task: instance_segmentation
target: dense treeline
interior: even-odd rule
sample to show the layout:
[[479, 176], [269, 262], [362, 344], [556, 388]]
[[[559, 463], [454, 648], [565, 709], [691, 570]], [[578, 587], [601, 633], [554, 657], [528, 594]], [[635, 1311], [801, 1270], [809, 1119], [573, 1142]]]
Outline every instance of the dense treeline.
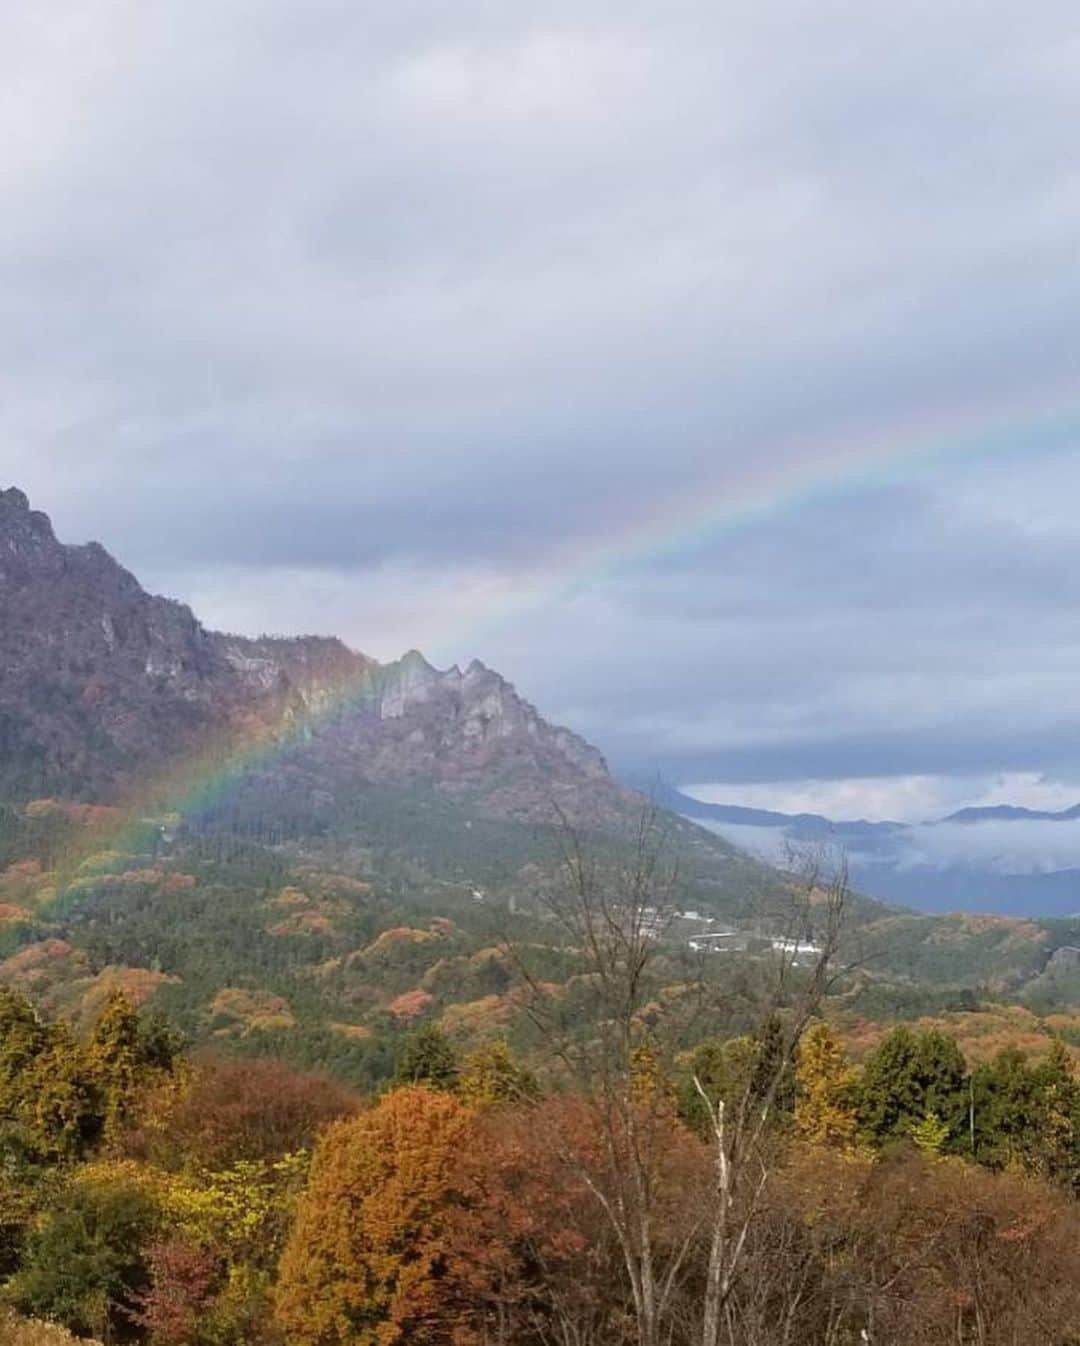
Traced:
[[[856, 1071], [825, 1023], [810, 1024], [791, 1063], [778, 1061], [783, 1026], [769, 1022], [756, 1036], [708, 1041], [670, 1061], [648, 1032], [638, 1038], [626, 1071], [589, 1093], [550, 1078], [544, 1085], [497, 1040], [460, 1057], [437, 1027], [418, 1030], [405, 1046], [392, 1087], [366, 1104], [328, 1080], [274, 1063], [184, 1057], [167, 1025], [114, 996], [86, 1037], [41, 1019], [23, 998], [0, 991], [0, 1252], [7, 1304], [99, 1340], [190, 1346], [429, 1343], [447, 1346], [704, 1342], [717, 1163], [716, 1120], [748, 1100], [776, 1099], [754, 1151], [752, 1181], [730, 1188], [729, 1228], [738, 1243], [711, 1341], [752, 1346], [852, 1343], [1070, 1343], [1080, 1339], [1080, 1087], [1061, 1048], [1034, 1062], [1009, 1049], [969, 1072], [954, 1040], [898, 1027]], [[641, 1283], [648, 1259], [655, 1293], [652, 1322], [642, 1322]], [[640, 1246], [633, 1207], [646, 1201], [650, 1247]]]

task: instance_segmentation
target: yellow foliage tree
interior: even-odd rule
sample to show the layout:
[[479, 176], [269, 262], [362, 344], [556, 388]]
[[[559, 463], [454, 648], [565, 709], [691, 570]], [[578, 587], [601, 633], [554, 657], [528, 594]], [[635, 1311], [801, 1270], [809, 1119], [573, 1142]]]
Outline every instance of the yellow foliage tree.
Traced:
[[487, 1107], [501, 1104], [518, 1103], [535, 1099], [539, 1092], [537, 1082], [532, 1073], [515, 1060], [506, 1042], [495, 1040], [478, 1047], [464, 1058], [458, 1075], [457, 1092], [464, 1102], [474, 1107]]
[[121, 991], [112, 991], [94, 1027], [87, 1048], [88, 1068], [100, 1091], [104, 1105], [105, 1134], [107, 1139], [114, 1139], [129, 1121], [142, 1066], [139, 1019], [133, 1005]]
[[856, 1112], [849, 1092], [854, 1074], [847, 1063], [837, 1038], [827, 1024], [820, 1022], [811, 1026], [802, 1039], [796, 1073], [795, 1128], [802, 1139], [813, 1144], [844, 1148], [854, 1144], [856, 1130]]
[[472, 1121], [472, 1111], [450, 1094], [413, 1085], [392, 1091], [374, 1109], [330, 1126], [317, 1145], [308, 1188], [298, 1204], [295, 1222], [281, 1262], [275, 1317], [291, 1346], [436, 1346], [450, 1340], [440, 1309], [439, 1284], [445, 1272], [447, 1215], [456, 1197], [456, 1172]]
[[642, 1107], [666, 1112], [674, 1108], [674, 1090], [655, 1042], [646, 1039], [633, 1048], [630, 1055], [630, 1091], [635, 1102]]
[[[199, 1342], [232, 1343], [262, 1340], [266, 1328], [273, 1275], [308, 1168], [309, 1154], [301, 1150], [276, 1160], [242, 1160], [222, 1170], [157, 1174], [164, 1239], [157, 1244], [152, 1290], [144, 1302], [144, 1325], [150, 1326], [152, 1341], [181, 1341], [181, 1336], [164, 1334], [162, 1324], [169, 1321], [175, 1330], [177, 1304], [181, 1307], [181, 1325], [197, 1318], [200, 1326]], [[198, 1305], [192, 1306], [191, 1286], [176, 1274], [185, 1264], [203, 1272]]]
[[308, 1167], [309, 1156], [301, 1150], [272, 1163], [264, 1160], [242, 1160], [225, 1170], [195, 1174], [162, 1174], [160, 1178], [161, 1200], [167, 1223], [189, 1241], [210, 1251], [230, 1263], [260, 1262], [280, 1248], [292, 1208]]

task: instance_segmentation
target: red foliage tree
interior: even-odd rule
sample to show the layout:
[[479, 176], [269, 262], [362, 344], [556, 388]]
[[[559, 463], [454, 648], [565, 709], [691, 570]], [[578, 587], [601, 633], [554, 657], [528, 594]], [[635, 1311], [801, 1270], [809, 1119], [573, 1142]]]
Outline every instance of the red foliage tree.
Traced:
[[313, 1072], [299, 1072], [275, 1060], [236, 1061], [208, 1056], [198, 1061], [190, 1083], [178, 1098], [170, 1097], [161, 1114], [149, 1123], [137, 1141], [149, 1158], [167, 1167], [181, 1167], [189, 1159], [209, 1169], [224, 1169], [241, 1159], [277, 1159], [282, 1155], [313, 1144], [322, 1128], [330, 1121], [356, 1113], [359, 1106], [357, 1098], [327, 1077]]
[[135, 1321], [149, 1332], [154, 1342], [164, 1346], [191, 1346], [200, 1340], [199, 1332], [201, 1319], [213, 1299], [213, 1288], [219, 1274], [219, 1268], [209, 1253], [180, 1239], [171, 1239], [151, 1246], [147, 1258], [151, 1276], [151, 1287], [140, 1299]]
[[[596, 1105], [579, 1098], [555, 1098], [530, 1108], [492, 1113], [478, 1121], [477, 1141], [463, 1158], [462, 1199], [449, 1220], [449, 1283], [458, 1344], [558, 1342], [570, 1346], [602, 1341], [607, 1346], [635, 1338], [633, 1294], [616, 1226], [604, 1208], [604, 1201], [618, 1198], [610, 1169], [622, 1159], [610, 1149], [610, 1131]], [[673, 1264], [680, 1246], [689, 1253], [694, 1227], [691, 1198], [704, 1172], [704, 1152], [700, 1145], [670, 1114], [656, 1133], [666, 1155], [657, 1158], [653, 1216], [659, 1253]]]

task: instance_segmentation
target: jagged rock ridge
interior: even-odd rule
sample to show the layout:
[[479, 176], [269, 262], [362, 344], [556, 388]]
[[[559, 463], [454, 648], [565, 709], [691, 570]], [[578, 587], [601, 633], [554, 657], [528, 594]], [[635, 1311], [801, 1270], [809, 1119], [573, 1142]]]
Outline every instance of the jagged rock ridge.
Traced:
[[626, 796], [613, 781], [599, 752], [568, 730], [551, 726], [498, 674], [476, 660], [465, 669], [436, 670], [416, 650], [385, 666], [327, 637], [251, 639], [207, 631], [184, 604], [150, 594], [97, 543], [71, 547], [58, 541], [46, 514], [33, 510], [22, 491], [0, 491], [0, 790], [8, 799], [50, 793], [93, 799], [115, 798], [148, 773], [217, 736], [224, 742], [243, 725], [268, 725], [327, 709], [333, 726], [320, 733], [318, 715], [304, 756], [306, 768], [328, 788], [359, 777], [376, 783], [420, 778], [453, 795], [472, 794], [487, 812], [533, 817], [549, 811], [552, 797], [577, 812], [610, 812]]

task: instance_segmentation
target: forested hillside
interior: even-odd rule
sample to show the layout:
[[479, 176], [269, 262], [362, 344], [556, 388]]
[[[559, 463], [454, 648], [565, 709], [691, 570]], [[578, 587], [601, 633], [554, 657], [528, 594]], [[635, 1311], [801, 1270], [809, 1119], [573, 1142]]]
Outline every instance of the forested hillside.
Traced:
[[573, 1004], [545, 975], [549, 951], [523, 939], [507, 946], [513, 987], [538, 1034], [526, 1057], [495, 1028], [468, 1050], [430, 1023], [400, 1041], [386, 1087], [354, 1091], [279, 1063], [186, 1051], [172, 1023], [112, 990], [85, 1024], [40, 1015], [19, 993], [0, 992], [0, 1145], [4, 1160], [0, 1229], [0, 1294], [24, 1318], [5, 1320], [6, 1342], [38, 1346], [53, 1339], [42, 1320], [103, 1341], [169, 1346], [405, 1346], [542, 1346], [550, 1341], [617, 1346], [875, 1343], [880, 1346], [929, 1346], [976, 1339], [990, 1346], [1065, 1346], [1080, 1329], [1080, 1082], [1066, 1045], [1047, 1031], [1039, 1052], [1002, 1048], [978, 1063], [940, 1028], [893, 1028], [855, 1062], [830, 1023], [846, 891], [833, 877], [791, 898], [818, 911], [820, 952], [811, 965], [783, 956], [742, 983], [743, 1031], [696, 1035], [697, 1011], [731, 996], [732, 983], [686, 986], [694, 1002], [664, 992], [643, 877], [656, 875], [651, 857], [628, 868], [577, 864], [549, 911], [563, 933], [592, 933], [580, 955], [587, 997]]

